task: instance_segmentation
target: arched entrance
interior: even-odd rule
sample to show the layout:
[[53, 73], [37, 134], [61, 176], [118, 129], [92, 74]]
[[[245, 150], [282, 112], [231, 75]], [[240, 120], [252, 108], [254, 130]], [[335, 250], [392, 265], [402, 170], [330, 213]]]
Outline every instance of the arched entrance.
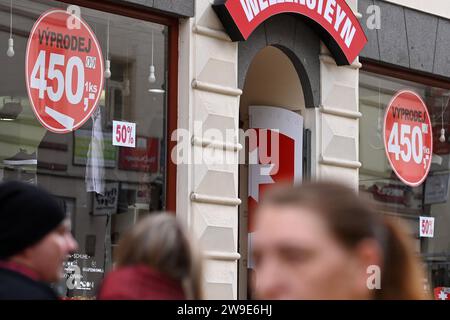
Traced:
[[[312, 133], [309, 140], [305, 139], [314, 149], [316, 126], [317, 112], [321, 99], [320, 80], [320, 38], [304, 20], [292, 14], [281, 14], [272, 17], [260, 25], [245, 42], [239, 43], [238, 62], [238, 85], [243, 91], [240, 101], [240, 128], [246, 130], [249, 126], [249, 106], [256, 105], [279, 107], [297, 113], [303, 117], [304, 123], [303, 128]], [[248, 257], [248, 165], [239, 165], [239, 197], [242, 201], [239, 211], [239, 252], [241, 256], [238, 269], [238, 298], [243, 299], [249, 298]], [[307, 160], [315, 151], [305, 155]], [[309, 164], [315, 162], [309, 159]], [[240, 142], [245, 146], [245, 141]]]
[[[249, 119], [249, 109], [251, 108], [263, 111], [268, 105], [272, 111], [290, 110], [293, 119], [297, 115], [301, 115], [302, 123], [297, 129], [300, 137], [299, 145], [303, 146], [303, 119], [308, 123], [314, 123], [309, 118], [314, 117], [314, 112], [307, 112], [306, 103], [306, 97], [298, 71], [291, 58], [286, 51], [274, 46], [267, 46], [256, 54], [248, 68], [243, 88], [243, 94], [240, 101], [240, 128], [245, 131], [250, 128]], [[239, 299], [250, 298], [249, 283], [250, 275], [248, 271], [249, 261], [248, 253], [249, 249], [249, 214], [252, 209], [249, 201], [249, 182], [252, 178], [249, 174], [249, 163], [239, 165], [239, 197], [242, 201], [239, 211], [239, 250], [241, 257], [239, 264]], [[299, 154], [288, 154], [289, 157], [300, 157], [299, 161], [303, 162], [303, 156], [301, 151]], [[248, 141], [240, 141], [245, 147], [245, 152], [249, 152]], [[306, 88], [311, 93], [311, 87]]]

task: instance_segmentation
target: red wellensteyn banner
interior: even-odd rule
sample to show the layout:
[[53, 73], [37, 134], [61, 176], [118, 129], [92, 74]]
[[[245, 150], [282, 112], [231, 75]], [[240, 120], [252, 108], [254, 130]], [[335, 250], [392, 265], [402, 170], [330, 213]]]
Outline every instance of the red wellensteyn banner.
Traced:
[[359, 54], [367, 42], [367, 38], [357, 18], [352, 10], [344, 0], [226, 0], [224, 1], [217, 1], [213, 6], [228, 33], [233, 41], [245, 41], [258, 26], [266, 20], [275, 15], [283, 13], [292, 13], [301, 15], [308, 18], [314, 22], [313, 25], [322, 36], [322, 39], [335, 56], [336, 62], [340, 65], [351, 64]]

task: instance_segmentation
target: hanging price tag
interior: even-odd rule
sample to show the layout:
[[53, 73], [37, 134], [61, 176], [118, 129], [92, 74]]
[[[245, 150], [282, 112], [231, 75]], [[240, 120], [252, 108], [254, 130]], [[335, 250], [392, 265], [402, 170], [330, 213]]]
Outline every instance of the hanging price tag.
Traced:
[[[51, 10], [46, 12], [40, 17], [32, 28], [28, 42], [26, 54], [26, 81], [28, 94], [34, 113], [43, 126], [54, 133], [68, 133], [81, 127], [89, 118], [97, 106], [103, 89], [104, 79], [104, 74], [103, 58], [99, 43], [89, 26], [80, 18], [62, 10]], [[67, 28], [68, 19], [80, 21], [79, 28]]]
[[136, 124], [127, 122], [117, 121], [113, 121], [113, 145], [118, 146], [135, 148], [136, 142]]
[[386, 154], [393, 170], [401, 181], [410, 186], [417, 186], [423, 183], [429, 173], [433, 149], [432, 130], [430, 118], [427, 108], [421, 97], [414, 92], [410, 91], [401, 91], [394, 96], [387, 108], [384, 121], [384, 139]]

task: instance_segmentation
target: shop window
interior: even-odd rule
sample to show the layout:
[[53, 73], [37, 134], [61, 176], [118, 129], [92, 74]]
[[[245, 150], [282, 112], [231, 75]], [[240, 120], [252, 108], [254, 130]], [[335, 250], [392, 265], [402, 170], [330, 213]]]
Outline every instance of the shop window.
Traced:
[[[105, 60], [108, 52], [111, 63], [111, 77], [105, 81], [96, 111], [79, 129], [63, 134], [52, 133], [39, 122], [34, 113], [28, 96], [25, 78], [25, 59], [28, 38], [34, 24], [45, 11], [56, 8], [66, 11], [68, 4], [55, 1], [33, 1], [29, 0], [13, 1], [12, 32], [15, 54], [10, 58], [6, 53], [10, 31], [10, 0], [0, 0], [0, 44], [6, 45], [0, 56], [1, 71], [0, 84], [0, 181], [17, 180], [38, 185], [50, 191], [59, 199], [72, 221], [72, 231], [79, 244], [79, 252], [71, 256], [65, 268], [65, 280], [56, 287], [64, 298], [93, 299], [105, 274], [113, 266], [116, 246], [124, 232], [144, 216], [166, 208], [166, 183], [167, 113], [168, 53], [167, 26], [91, 9], [81, 7], [81, 17], [90, 27], [98, 40]], [[136, 147], [118, 147], [112, 144], [114, 120], [136, 124]], [[149, 70], [152, 63], [155, 67], [155, 81], [149, 82]]]
[[[404, 221], [410, 228], [411, 235], [415, 240], [417, 252], [421, 257], [427, 272], [427, 279], [424, 279], [424, 288], [433, 292], [435, 288], [450, 287], [450, 202], [449, 193], [450, 157], [450, 90], [439, 87], [435, 87], [407, 80], [407, 76], [401, 79], [363, 71], [360, 74], [360, 111], [363, 115], [360, 121], [360, 160], [362, 164], [359, 177], [359, 185], [361, 194], [374, 201], [381, 211]], [[391, 100], [399, 90], [411, 90], [418, 94], [426, 104], [431, 120], [433, 136], [433, 152], [430, 170], [426, 180], [420, 185], [416, 187], [410, 187], [399, 180], [390, 165], [385, 151], [383, 127], [386, 108]], [[422, 216], [435, 218], [434, 235], [430, 238], [420, 237], [419, 226], [419, 219]], [[441, 139], [441, 129], [445, 129], [445, 137]]]

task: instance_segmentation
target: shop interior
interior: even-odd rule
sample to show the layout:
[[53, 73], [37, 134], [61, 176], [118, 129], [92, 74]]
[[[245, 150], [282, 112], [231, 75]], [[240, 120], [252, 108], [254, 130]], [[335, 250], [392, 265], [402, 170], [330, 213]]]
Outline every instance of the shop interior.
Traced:
[[[375, 203], [380, 210], [387, 214], [400, 219], [408, 225], [412, 236], [416, 241], [416, 251], [422, 258], [428, 279], [424, 279], [424, 288], [431, 291], [436, 287], [450, 287], [450, 209], [449, 188], [450, 166], [450, 90], [429, 86], [405, 80], [380, 75], [362, 71], [360, 75], [360, 112], [364, 115], [360, 120], [360, 160], [362, 164], [360, 171], [360, 192]], [[399, 91], [405, 89], [412, 90], [421, 96], [428, 108], [432, 125], [433, 135], [433, 152], [430, 172], [424, 183], [417, 187], [410, 187], [400, 181], [390, 167], [385, 151], [383, 133], [384, 117], [386, 108], [393, 96]], [[419, 216], [435, 217], [434, 234], [432, 238], [419, 237]], [[445, 130], [443, 138], [441, 129]]]
[[[92, 117], [79, 129], [67, 134], [56, 134], [45, 129], [36, 118], [28, 98], [25, 77], [25, 59], [28, 37], [33, 25], [42, 13], [53, 8], [67, 9], [68, 5], [60, 2], [43, 0], [20, 0], [12, 2], [12, 9], [9, 0], [0, 0], [0, 49], [3, 43], [4, 50], [0, 56], [1, 71], [0, 86], [0, 181], [17, 180], [38, 185], [48, 190], [59, 199], [72, 221], [72, 231], [79, 244], [80, 252], [70, 257], [66, 267], [66, 280], [57, 289], [68, 298], [93, 299], [104, 275], [114, 264], [114, 251], [122, 234], [141, 217], [156, 211], [165, 209], [167, 83], [167, 40], [168, 30], [166, 26], [81, 7], [81, 16], [88, 24], [98, 39], [104, 56], [111, 61], [111, 77], [106, 79], [100, 102]], [[112, 146], [112, 120], [136, 123], [136, 148]], [[14, 56], [10, 57], [7, 53], [9, 37], [14, 38]], [[76, 283], [72, 290], [66, 285], [68, 280]], [[77, 282], [73, 276], [78, 267], [80, 274]]]

